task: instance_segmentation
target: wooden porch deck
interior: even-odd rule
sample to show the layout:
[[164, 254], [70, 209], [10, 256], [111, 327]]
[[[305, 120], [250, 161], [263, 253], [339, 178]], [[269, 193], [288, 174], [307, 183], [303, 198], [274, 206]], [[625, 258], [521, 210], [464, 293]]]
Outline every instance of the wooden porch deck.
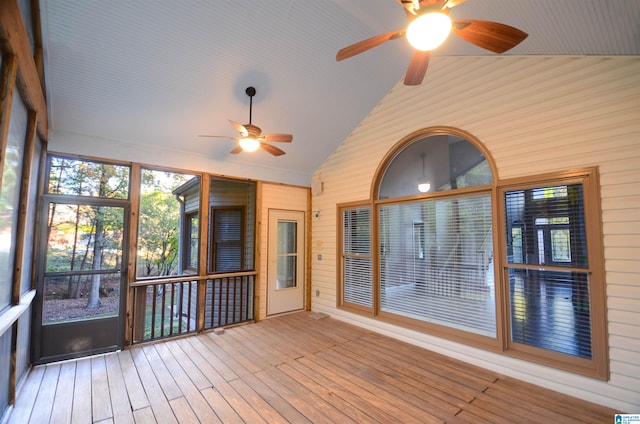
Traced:
[[536, 423], [612, 423], [615, 411], [518, 381], [429, 351], [328, 318], [319, 320], [312, 319], [307, 312], [289, 315], [228, 329], [221, 335], [209, 333], [134, 348], [124, 351], [34, 368], [18, 394], [18, 400], [9, 419], [11, 423], [217, 423], [347, 423]]

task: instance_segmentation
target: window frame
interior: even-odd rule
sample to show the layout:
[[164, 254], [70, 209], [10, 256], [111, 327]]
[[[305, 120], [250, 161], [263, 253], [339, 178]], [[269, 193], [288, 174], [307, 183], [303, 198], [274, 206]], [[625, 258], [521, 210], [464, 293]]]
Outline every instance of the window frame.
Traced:
[[[338, 284], [336, 297], [337, 307], [357, 311], [360, 313], [374, 316], [378, 308], [377, 295], [378, 290], [375, 289], [374, 282], [377, 280], [375, 276], [376, 272], [375, 263], [373, 250], [375, 241], [379, 238], [374, 237], [373, 224], [375, 215], [373, 205], [368, 201], [363, 202], [355, 202], [338, 206], [337, 221], [337, 245], [339, 249], [337, 273], [337, 280]], [[345, 259], [349, 257], [363, 259], [367, 259], [371, 261], [372, 298], [371, 299], [372, 306], [370, 307], [345, 300], [344, 288], [345, 290], [344, 273]], [[351, 210], [353, 211], [359, 209], [369, 209], [369, 243], [370, 247], [368, 255], [348, 253], [345, 253], [343, 244], [344, 236], [344, 222], [343, 217], [345, 212]]]
[[[200, 229], [200, 218], [199, 209], [194, 211], [185, 213], [184, 221], [185, 227], [183, 237], [184, 250], [183, 255], [183, 262], [182, 266], [185, 271], [190, 271], [194, 273], [198, 272], [199, 253], [200, 237], [199, 239]], [[195, 245], [196, 255], [196, 262], [195, 267], [190, 263], [193, 250], [192, 242], [195, 239], [192, 237], [193, 233], [193, 220], [195, 217], [198, 221], [197, 229], [195, 233], [196, 247]]]
[[[217, 273], [241, 272], [245, 266], [246, 255], [245, 252], [245, 242], [246, 238], [245, 234], [246, 228], [246, 219], [245, 206], [241, 205], [235, 206], [210, 206], [210, 222], [209, 227], [210, 231], [209, 242], [209, 271], [214, 274]], [[216, 266], [216, 261], [219, 250], [218, 243], [215, 238], [215, 228], [216, 212], [235, 211], [240, 213], [240, 237], [238, 241], [240, 252], [240, 269], [232, 270], [218, 270]]]
[[[604, 255], [598, 167], [590, 167], [571, 170], [514, 178], [500, 181], [496, 191], [498, 228], [496, 228], [498, 241], [500, 273], [496, 283], [502, 292], [503, 303], [503, 351], [507, 355], [603, 380], [609, 380], [608, 341], [605, 274], [604, 269]], [[511, 341], [511, 334], [508, 268], [569, 271], [589, 274], [589, 294], [591, 333], [591, 359], [581, 358]], [[505, 194], [510, 191], [571, 184], [582, 184], [584, 223], [587, 243], [587, 267], [580, 267], [552, 264], [530, 265], [518, 263], [508, 263], [507, 256]]]
[[[336, 306], [341, 309], [432, 335], [530, 362], [544, 365], [602, 380], [609, 380], [609, 373], [606, 293], [599, 171], [597, 167], [587, 167], [505, 179], [499, 179], [495, 162], [481, 142], [471, 135], [459, 129], [448, 127], [433, 127], [417, 131], [405, 137], [393, 146], [379, 164], [372, 180], [369, 199], [336, 204], [337, 252], [336, 263], [337, 285]], [[391, 314], [380, 311], [380, 262], [381, 258], [380, 209], [381, 205], [426, 199], [465, 196], [469, 193], [491, 193], [496, 317], [496, 337], [492, 338]], [[510, 341], [510, 315], [508, 273], [505, 266], [518, 267], [519, 263], [507, 263], [506, 234], [504, 195], [509, 190], [568, 184], [581, 183], [583, 190], [583, 204], [588, 261], [591, 334], [592, 357], [588, 359], [516, 343]], [[493, 176], [493, 183], [488, 185], [413, 195], [390, 199], [377, 199], [378, 191], [388, 165], [408, 145], [425, 137], [444, 133], [459, 136], [474, 144], [485, 156]], [[372, 306], [368, 307], [347, 302], [344, 298], [344, 277], [343, 214], [346, 209], [369, 207], [371, 212], [370, 233], [372, 269]], [[555, 264], [538, 266], [565, 271], [573, 268]]]

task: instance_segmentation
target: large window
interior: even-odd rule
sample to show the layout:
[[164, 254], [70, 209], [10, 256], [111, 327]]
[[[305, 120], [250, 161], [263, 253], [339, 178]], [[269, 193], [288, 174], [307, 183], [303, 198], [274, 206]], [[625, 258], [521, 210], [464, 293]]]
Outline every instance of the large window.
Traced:
[[194, 242], [187, 237], [193, 234], [197, 235], [197, 230], [193, 233], [193, 224], [197, 224], [197, 218], [200, 202], [199, 176], [190, 174], [142, 168], [140, 192], [140, 207], [138, 229], [138, 245], [136, 278], [163, 277], [195, 273], [197, 269], [197, 261], [193, 261], [193, 253], [197, 256], [197, 238]]
[[341, 240], [342, 240], [341, 271], [343, 286], [340, 292], [342, 298], [339, 303], [371, 308], [373, 304], [372, 283], [371, 225], [371, 207], [349, 207], [342, 210]]
[[210, 210], [209, 221], [209, 273], [249, 271], [254, 269], [255, 211], [255, 199], [256, 187], [254, 182], [236, 180], [217, 177], [212, 177], [210, 181], [209, 196], [209, 206]]
[[596, 174], [594, 170], [587, 170], [563, 179], [550, 179], [511, 185], [500, 189], [505, 246], [503, 261], [503, 286], [507, 294], [507, 342], [509, 349], [520, 352], [540, 352], [570, 366], [591, 369], [601, 376], [605, 376], [606, 364], [604, 317], [605, 304], [604, 299], [599, 218], [595, 186]]
[[492, 165], [473, 137], [458, 130], [445, 133], [439, 130], [425, 130], [420, 136], [407, 141], [385, 159], [374, 183], [377, 197], [356, 206], [341, 206], [339, 281], [339, 306], [443, 337], [600, 378], [607, 378], [606, 330], [601, 236], [596, 169], [588, 169], [542, 177], [522, 178], [495, 184]]

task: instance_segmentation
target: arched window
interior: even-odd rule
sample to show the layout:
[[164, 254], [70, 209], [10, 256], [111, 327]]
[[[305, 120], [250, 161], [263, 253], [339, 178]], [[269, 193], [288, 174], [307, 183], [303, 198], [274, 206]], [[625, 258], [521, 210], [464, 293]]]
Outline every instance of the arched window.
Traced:
[[602, 379], [608, 378], [606, 318], [598, 172], [595, 167], [503, 180], [498, 179], [496, 166], [482, 143], [471, 135], [455, 128], [439, 127], [422, 130], [401, 139], [381, 162], [375, 174], [369, 200], [338, 205], [342, 223], [339, 227], [338, 307], [445, 338]]
[[472, 137], [457, 130], [440, 129], [418, 134], [402, 143], [380, 168], [381, 177], [377, 192], [377, 229], [379, 236], [378, 276], [379, 314], [393, 318], [446, 328], [448, 332], [462, 330], [461, 336], [468, 333], [496, 339], [492, 214], [493, 173], [485, 154], [471, 141]]

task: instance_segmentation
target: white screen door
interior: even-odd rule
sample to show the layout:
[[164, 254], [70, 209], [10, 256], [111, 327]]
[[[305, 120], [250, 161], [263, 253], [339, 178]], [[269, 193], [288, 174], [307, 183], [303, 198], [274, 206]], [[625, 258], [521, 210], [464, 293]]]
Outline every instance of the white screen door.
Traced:
[[303, 309], [304, 305], [305, 271], [305, 213], [300, 211], [269, 210], [268, 260], [268, 273], [267, 314], [269, 315]]

